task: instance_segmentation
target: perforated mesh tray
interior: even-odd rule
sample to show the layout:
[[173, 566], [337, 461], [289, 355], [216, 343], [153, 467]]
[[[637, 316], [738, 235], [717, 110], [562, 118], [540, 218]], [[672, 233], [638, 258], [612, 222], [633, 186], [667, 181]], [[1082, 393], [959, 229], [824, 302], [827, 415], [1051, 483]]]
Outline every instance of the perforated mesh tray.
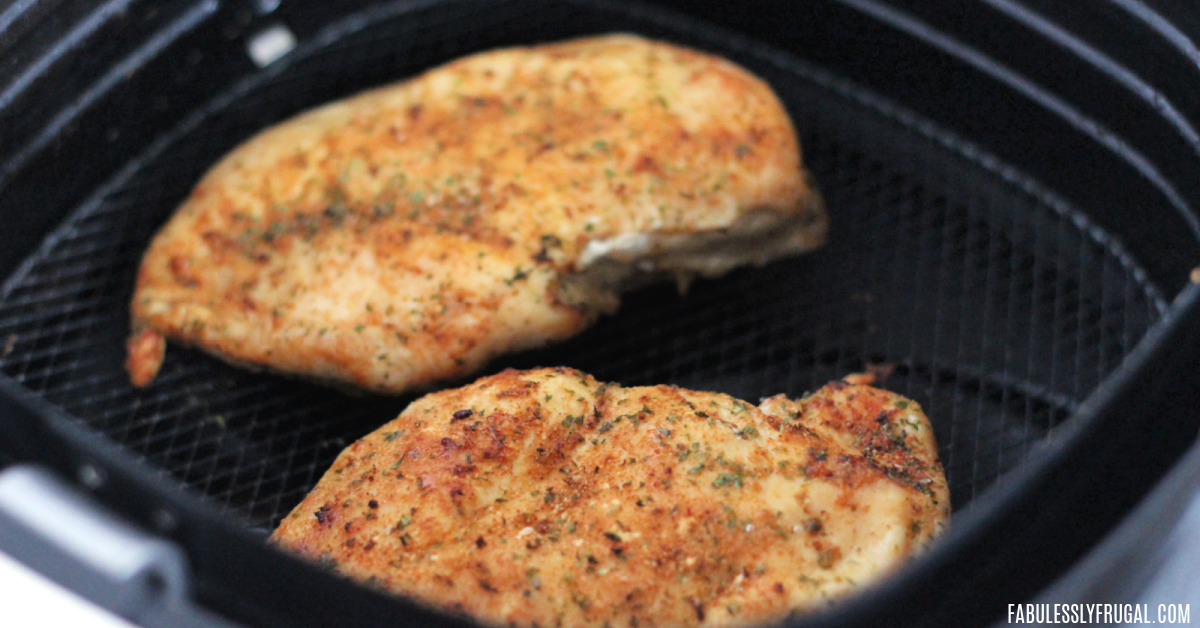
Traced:
[[849, 373], [883, 365], [892, 374], [879, 384], [921, 402], [934, 425], [956, 509], [962, 510], [1056, 431], [1081, 400], [1124, 358], [1167, 308], [1163, 297], [1114, 240], [1053, 194], [952, 136], [806, 63], [740, 39], [630, 8], [578, 2], [453, 2], [422, 8], [391, 4], [333, 23], [283, 61], [218, 95], [141, 155], [74, 212], [22, 265], [0, 290], [0, 369], [8, 376], [252, 528], [268, 530], [301, 499], [344, 446], [399, 413], [411, 398], [351, 397], [318, 386], [235, 369], [197, 352], [172, 346], [162, 373], [148, 390], [134, 390], [122, 367], [128, 303], [141, 250], [207, 166], [250, 133], [306, 107], [408, 75], [454, 57], [486, 48], [620, 30], [660, 37], [731, 57], [769, 81], [783, 99], [799, 128], [806, 162], [827, 200], [832, 222], [828, 246], [815, 254], [694, 284], [685, 297], [666, 285], [629, 294], [620, 311], [572, 341], [495, 361], [484, 372], [511, 366], [568, 365], [626, 385], [668, 383], [755, 399], [783, 392], [794, 397]]

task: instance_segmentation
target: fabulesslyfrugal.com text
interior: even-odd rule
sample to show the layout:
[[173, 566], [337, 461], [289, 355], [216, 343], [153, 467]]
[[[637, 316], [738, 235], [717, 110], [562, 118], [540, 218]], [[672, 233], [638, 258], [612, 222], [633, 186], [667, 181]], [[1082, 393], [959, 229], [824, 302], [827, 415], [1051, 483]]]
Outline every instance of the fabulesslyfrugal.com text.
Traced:
[[1076, 603], [1070, 604], [1030, 603], [1028, 604], [1009, 604], [1007, 611], [1007, 623], [1012, 624], [1097, 624], [1120, 625], [1187, 625], [1191, 623], [1190, 604], [1107, 604], [1103, 603], [1091, 604]]

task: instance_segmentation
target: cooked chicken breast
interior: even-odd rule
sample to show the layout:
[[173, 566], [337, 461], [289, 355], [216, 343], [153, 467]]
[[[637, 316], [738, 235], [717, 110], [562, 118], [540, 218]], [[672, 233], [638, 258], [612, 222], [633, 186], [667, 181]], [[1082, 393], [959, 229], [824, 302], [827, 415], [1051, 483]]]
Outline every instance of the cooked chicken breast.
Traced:
[[525, 626], [724, 626], [768, 622], [829, 601], [896, 568], [905, 557], [927, 545], [948, 521], [950, 503], [930, 424], [915, 403], [886, 391], [836, 381], [804, 399], [769, 398], [759, 408], [726, 395], [664, 386], [622, 388], [567, 368], [505, 372], [419, 399], [394, 420], [345, 449], [308, 496], [285, 518], [272, 537], [272, 543], [336, 569], [341, 574], [449, 611], [466, 613], [491, 624]]
[[719, 275], [740, 264], [759, 264], [821, 245], [827, 224], [819, 197], [805, 178], [794, 128], [780, 102], [764, 82], [725, 60], [666, 44], [620, 35], [484, 53], [453, 62], [414, 79], [315, 109], [255, 136], [215, 165], [149, 246], [141, 265], [132, 304], [133, 333], [128, 344], [128, 367], [134, 384], [148, 384], [161, 366], [166, 338], [193, 345], [230, 361], [393, 394], [468, 373], [496, 355], [570, 337], [618, 305], [618, 291], [650, 279]]

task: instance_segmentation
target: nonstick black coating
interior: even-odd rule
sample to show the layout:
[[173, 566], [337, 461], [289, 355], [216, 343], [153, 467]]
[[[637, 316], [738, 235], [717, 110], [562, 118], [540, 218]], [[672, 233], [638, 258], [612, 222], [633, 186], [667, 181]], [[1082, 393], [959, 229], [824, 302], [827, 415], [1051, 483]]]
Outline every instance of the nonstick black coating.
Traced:
[[1056, 195], [950, 133], [828, 72], [760, 44], [643, 9], [591, 2], [496, 1], [383, 4], [331, 23], [284, 60], [218, 94], [152, 145], [82, 204], [25, 261], [0, 291], [0, 371], [208, 503], [252, 530], [269, 530], [301, 499], [344, 446], [397, 414], [411, 398], [355, 397], [315, 385], [236, 369], [195, 351], [172, 346], [160, 376], [148, 390], [133, 390], [122, 367], [128, 303], [141, 250], [210, 163], [255, 131], [310, 106], [404, 77], [460, 55], [497, 46], [557, 40], [592, 33], [632, 31], [721, 54], [741, 63], [771, 83], [788, 108], [800, 132], [804, 157], [828, 203], [832, 225], [828, 246], [814, 254], [695, 283], [685, 296], [666, 285], [629, 294], [619, 312], [578, 337], [553, 347], [495, 360], [485, 374], [510, 366], [568, 365], [626, 385], [669, 383], [756, 399], [781, 392], [795, 397], [849, 373], [883, 367], [880, 385], [917, 400], [933, 420], [957, 515], [1068, 425], [1080, 403], [1115, 369], [1167, 310], [1167, 300], [1117, 241]]

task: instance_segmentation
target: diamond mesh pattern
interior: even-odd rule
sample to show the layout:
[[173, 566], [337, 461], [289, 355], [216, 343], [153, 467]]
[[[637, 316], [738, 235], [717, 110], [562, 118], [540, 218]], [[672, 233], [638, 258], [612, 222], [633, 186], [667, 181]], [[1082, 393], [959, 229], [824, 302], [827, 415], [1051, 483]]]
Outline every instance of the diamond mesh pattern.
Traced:
[[141, 249], [206, 166], [248, 133], [300, 109], [484, 47], [621, 29], [665, 37], [729, 55], [774, 84], [796, 119], [808, 163], [830, 207], [833, 224], [829, 245], [816, 254], [693, 284], [685, 297], [665, 285], [630, 294], [619, 313], [562, 345], [498, 360], [486, 372], [509, 366], [568, 365], [626, 385], [664, 383], [729, 393], [753, 400], [781, 392], [796, 396], [849, 373], [881, 366], [891, 374], [880, 385], [918, 400], [933, 420], [956, 507], [960, 509], [1026, 457], [1123, 358], [1158, 318], [1166, 304], [1120, 248], [1078, 214], [1017, 175], [972, 154], [970, 149], [816, 69], [686, 25], [666, 26], [645, 15], [588, 3], [466, 2], [426, 9], [387, 5], [331, 26], [288, 61], [218, 97], [77, 210], [26, 262], [0, 292], [0, 370], [221, 509], [238, 515], [250, 526], [271, 527], [308, 491], [343, 446], [397, 414], [411, 398], [354, 397], [306, 383], [239, 370], [194, 351], [172, 346], [160, 378], [147, 390], [131, 389], [122, 366], [128, 303]]

